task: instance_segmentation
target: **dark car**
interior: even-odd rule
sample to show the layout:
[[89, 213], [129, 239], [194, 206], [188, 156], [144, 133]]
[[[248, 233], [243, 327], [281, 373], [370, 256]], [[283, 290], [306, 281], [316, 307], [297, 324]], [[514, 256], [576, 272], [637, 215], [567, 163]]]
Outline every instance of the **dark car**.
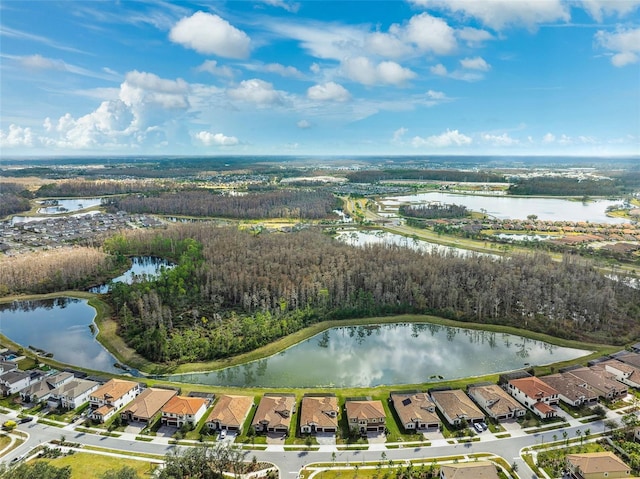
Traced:
[[33, 417], [24, 417], [19, 420], [19, 424], [20, 422], [21, 424], [31, 422], [33, 419]]

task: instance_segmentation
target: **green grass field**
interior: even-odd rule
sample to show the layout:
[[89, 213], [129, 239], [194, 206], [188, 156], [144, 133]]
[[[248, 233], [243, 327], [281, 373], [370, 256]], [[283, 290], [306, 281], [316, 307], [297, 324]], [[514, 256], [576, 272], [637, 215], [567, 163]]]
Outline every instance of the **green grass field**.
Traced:
[[75, 454], [54, 459], [39, 459], [57, 467], [62, 467], [71, 466], [72, 470], [71, 479], [98, 479], [107, 471], [120, 469], [125, 466], [133, 468], [137, 473], [140, 478], [151, 478], [155, 466], [152, 462], [89, 453], [75, 453]]

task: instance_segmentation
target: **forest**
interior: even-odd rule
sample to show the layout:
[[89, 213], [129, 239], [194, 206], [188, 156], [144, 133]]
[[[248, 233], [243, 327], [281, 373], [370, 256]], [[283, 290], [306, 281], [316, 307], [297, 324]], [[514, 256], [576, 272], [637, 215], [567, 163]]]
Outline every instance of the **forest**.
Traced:
[[465, 206], [461, 205], [450, 204], [430, 203], [431, 204], [413, 205], [401, 205], [399, 208], [399, 214], [403, 216], [415, 218], [428, 219], [459, 218], [463, 218], [469, 215], [470, 211]]
[[469, 171], [448, 169], [444, 170], [428, 169], [387, 169], [383, 170], [362, 170], [350, 172], [346, 175], [350, 182], [363, 183], [376, 183], [382, 181], [405, 179], [416, 180], [451, 181], [460, 182], [496, 182], [507, 183], [504, 175], [488, 171]]
[[114, 195], [136, 193], [152, 192], [162, 190], [169, 188], [175, 188], [179, 185], [172, 181], [148, 180], [87, 180], [74, 179], [70, 180], [64, 180], [54, 183], [49, 183], [42, 186], [36, 191], [36, 196], [41, 197], [70, 197], [91, 196]]
[[14, 183], [2, 183], [0, 186], [0, 218], [8, 215], [15, 214], [20, 212], [27, 211], [31, 208], [29, 200], [33, 195], [21, 185]]
[[582, 179], [570, 178], [557, 176], [555, 177], [544, 177], [524, 178], [518, 179], [508, 188], [508, 194], [513, 195], [542, 195], [559, 196], [601, 196], [618, 195], [631, 192], [632, 188], [624, 182], [618, 179], [603, 179], [599, 180], [589, 179]]
[[542, 254], [520, 255], [498, 259], [481, 256], [462, 258], [452, 255], [420, 252], [391, 245], [378, 245], [359, 248], [346, 245], [314, 229], [291, 233], [253, 234], [230, 227], [218, 228], [208, 224], [182, 224], [160, 232], [139, 230], [129, 231], [104, 245], [113, 254], [147, 254], [154, 243], [178, 259], [176, 268], [164, 271], [156, 281], [128, 285], [120, 283], [112, 289], [110, 300], [118, 313], [120, 333], [133, 348], [153, 361], [173, 363], [222, 358], [252, 350], [318, 321], [405, 313], [434, 314], [458, 320], [509, 325], [562, 337], [621, 344], [640, 334], [640, 291], [608, 278], [577, 257], [567, 256], [559, 263]]
[[232, 195], [208, 190], [183, 191], [179, 193], [162, 193], [154, 195], [138, 195], [111, 199], [108, 207], [113, 211], [123, 210], [130, 213], [178, 215], [246, 219], [289, 218], [302, 219], [323, 219], [331, 216], [333, 210], [341, 206], [340, 201], [327, 191], [308, 190], [281, 190]]

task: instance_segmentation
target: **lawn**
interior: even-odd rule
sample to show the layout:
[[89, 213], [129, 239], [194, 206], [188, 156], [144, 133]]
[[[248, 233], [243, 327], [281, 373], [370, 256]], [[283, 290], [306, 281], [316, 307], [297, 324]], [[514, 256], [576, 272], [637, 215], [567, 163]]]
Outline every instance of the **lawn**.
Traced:
[[9, 445], [11, 441], [8, 435], [4, 434], [1, 434], [0, 437], [0, 451], [2, 450]]
[[76, 453], [71, 455], [54, 459], [38, 459], [48, 462], [57, 467], [71, 466], [72, 470], [71, 479], [99, 479], [106, 471], [119, 469], [125, 466], [131, 467], [136, 471], [140, 478], [150, 478], [155, 465], [147, 461], [141, 461], [119, 457], [108, 456], [99, 454], [83, 453]]

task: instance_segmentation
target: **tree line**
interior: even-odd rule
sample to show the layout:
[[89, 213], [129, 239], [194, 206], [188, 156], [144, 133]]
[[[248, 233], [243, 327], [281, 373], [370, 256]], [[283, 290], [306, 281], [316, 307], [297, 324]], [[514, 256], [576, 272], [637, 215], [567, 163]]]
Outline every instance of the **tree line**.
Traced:
[[[251, 350], [319, 321], [404, 313], [435, 314], [457, 320], [508, 325], [568, 338], [623, 344], [637, 337], [640, 332], [640, 291], [605, 277], [588, 263], [572, 256], [565, 256], [562, 262], [554, 262], [545, 254], [518, 255], [497, 259], [479, 255], [463, 258], [454, 255], [422, 252], [391, 245], [373, 245], [360, 248], [344, 244], [314, 229], [287, 234], [252, 234], [232, 228], [219, 228], [205, 224], [177, 225], [160, 233], [164, 239], [170, 238], [183, 251], [176, 267], [163, 273], [156, 281], [131, 285], [119, 284], [112, 289], [111, 300], [118, 312], [121, 335], [139, 352], [154, 361], [175, 362], [216, 359]], [[136, 246], [155, 241], [159, 232], [136, 230], [126, 233], [119, 245], [120, 254], [139, 254]]]
[[400, 215], [409, 217], [425, 219], [460, 218], [463, 218], [469, 215], [469, 211], [464, 205], [433, 203], [418, 205], [401, 205], [399, 208]]
[[2, 258], [0, 269], [0, 296], [19, 293], [44, 293], [74, 289], [83, 289], [96, 284], [116, 275], [114, 272], [125, 268], [128, 260], [123, 256], [109, 255], [99, 248], [87, 247], [73, 247], [63, 248]]
[[157, 191], [177, 187], [176, 183], [172, 181], [128, 180], [88, 180], [74, 179], [70, 180], [59, 181], [55, 183], [49, 183], [42, 186], [35, 192], [38, 197], [73, 197], [90, 196], [113, 195], [149, 192]]
[[313, 190], [281, 190], [256, 193], [252, 192], [242, 195], [234, 195], [205, 190], [193, 190], [176, 193], [162, 193], [151, 195], [136, 195], [120, 198], [113, 198], [110, 203], [110, 207], [115, 210], [123, 210], [131, 213], [176, 215], [252, 219], [282, 218], [315, 219], [327, 218], [333, 210], [340, 206], [339, 200], [329, 192]]
[[585, 196], [603, 196], [624, 194], [633, 191], [629, 187], [619, 180], [615, 179], [602, 179], [598, 180], [590, 179], [581, 179], [562, 177], [535, 177], [533, 178], [524, 178], [516, 179], [514, 183], [508, 188], [508, 194], [513, 195]]
[[29, 210], [31, 208], [29, 199], [33, 197], [32, 193], [19, 184], [13, 183], [0, 183], [0, 217], [6, 216]]
[[449, 169], [401, 169], [367, 170], [360, 170], [347, 173], [346, 176], [350, 182], [361, 183], [376, 183], [382, 181], [405, 179], [420, 180], [448, 181], [459, 182], [494, 182], [507, 183], [504, 175], [487, 171], [468, 171]]

